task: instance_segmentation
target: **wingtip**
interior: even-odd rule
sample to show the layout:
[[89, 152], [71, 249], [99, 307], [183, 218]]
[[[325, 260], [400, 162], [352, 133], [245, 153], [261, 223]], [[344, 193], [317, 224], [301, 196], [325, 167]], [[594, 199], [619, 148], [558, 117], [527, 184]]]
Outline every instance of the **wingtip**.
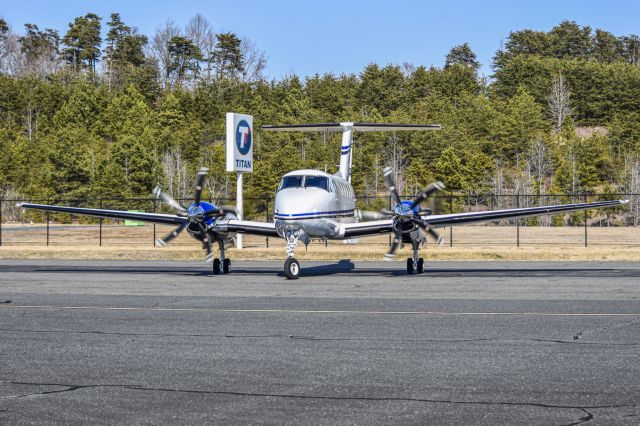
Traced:
[[22, 202], [18, 202], [17, 204], [16, 202], [16, 207], [22, 207], [24, 203]]
[[620, 200], [621, 205], [622, 204], [626, 204], [630, 202], [630, 200], [628, 199], [622, 199], [624, 200]]

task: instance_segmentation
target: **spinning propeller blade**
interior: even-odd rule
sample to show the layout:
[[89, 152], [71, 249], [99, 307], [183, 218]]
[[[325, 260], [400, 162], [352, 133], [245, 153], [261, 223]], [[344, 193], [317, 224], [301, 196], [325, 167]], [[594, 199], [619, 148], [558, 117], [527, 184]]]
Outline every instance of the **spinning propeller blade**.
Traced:
[[208, 168], [207, 168], [202, 167], [199, 171], [196, 177], [195, 187], [194, 202], [197, 205], [199, 205], [201, 200], [202, 187], [204, 182], [204, 180], [208, 173]]
[[384, 260], [392, 260], [395, 256], [395, 252], [400, 244], [402, 240], [402, 228], [398, 227], [396, 230], [394, 239], [389, 250], [384, 256]]
[[388, 166], [383, 169], [385, 183], [387, 186], [396, 203], [397, 204], [401, 204], [401, 200], [396, 188], [393, 175], [393, 171], [391, 167]]
[[411, 209], [415, 208], [418, 205], [433, 193], [441, 190], [445, 189], [445, 185], [440, 181], [436, 181], [425, 188], [416, 198], [411, 205]]
[[164, 238], [158, 239], [156, 241], [158, 245], [164, 246], [171, 241], [177, 237], [188, 225], [188, 223], [184, 223], [177, 228], [166, 236]]
[[172, 197], [161, 190], [160, 187], [156, 186], [153, 193], [156, 198], [160, 199], [173, 208], [177, 211], [179, 215], [186, 215], [187, 211], [185, 207]]

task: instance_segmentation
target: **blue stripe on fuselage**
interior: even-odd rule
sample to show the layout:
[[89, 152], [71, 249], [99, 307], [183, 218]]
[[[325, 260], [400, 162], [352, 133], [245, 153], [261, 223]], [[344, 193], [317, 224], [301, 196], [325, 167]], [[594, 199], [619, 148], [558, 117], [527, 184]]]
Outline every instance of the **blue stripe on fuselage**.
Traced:
[[274, 214], [276, 219], [285, 220], [296, 220], [311, 219], [326, 218], [343, 217], [354, 216], [354, 208], [349, 210], [334, 211], [320, 212], [298, 213], [293, 214], [279, 213]]

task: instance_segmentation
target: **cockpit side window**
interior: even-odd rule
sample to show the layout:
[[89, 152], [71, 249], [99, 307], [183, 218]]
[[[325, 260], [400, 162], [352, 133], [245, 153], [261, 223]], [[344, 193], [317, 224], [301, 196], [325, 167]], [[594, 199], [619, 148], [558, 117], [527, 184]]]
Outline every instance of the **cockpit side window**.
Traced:
[[323, 176], [306, 176], [305, 183], [305, 188], [315, 187], [316, 188], [320, 188], [326, 191], [330, 190], [329, 189], [328, 184], [328, 178]]
[[303, 178], [303, 176], [285, 176], [281, 181], [279, 186], [278, 191], [288, 188], [297, 188], [302, 186]]

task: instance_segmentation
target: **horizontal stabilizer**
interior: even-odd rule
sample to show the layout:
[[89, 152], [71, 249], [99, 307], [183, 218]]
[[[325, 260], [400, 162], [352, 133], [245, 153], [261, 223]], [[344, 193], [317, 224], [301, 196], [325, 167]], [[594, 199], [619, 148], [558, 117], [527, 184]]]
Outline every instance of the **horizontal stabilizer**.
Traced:
[[414, 131], [441, 130], [441, 125], [433, 124], [424, 125], [418, 124], [398, 124], [376, 123], [363, 123], [357, 122], [353, 123], [350, 122], [346, 123], [325, 123], [309, 124], [287, 125], [265, 125], [261, 126], [261, 130], [268, 131], [295, 132], [342, 132], [346, 128], [350, 128], [356, 131], [364, 132], [369, 131], [381, 132], [388, 131]]

